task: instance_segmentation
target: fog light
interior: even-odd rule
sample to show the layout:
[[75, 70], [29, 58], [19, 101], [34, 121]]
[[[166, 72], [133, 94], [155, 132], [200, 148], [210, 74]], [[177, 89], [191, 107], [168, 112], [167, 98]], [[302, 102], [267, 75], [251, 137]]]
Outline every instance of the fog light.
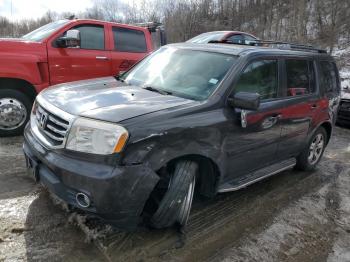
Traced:
[[81, 192], [76, 194], [76, 198], [77, 204], [81, 207], [86, 208], [90, 206], [91, 202], [90, 198], [84, 193]]

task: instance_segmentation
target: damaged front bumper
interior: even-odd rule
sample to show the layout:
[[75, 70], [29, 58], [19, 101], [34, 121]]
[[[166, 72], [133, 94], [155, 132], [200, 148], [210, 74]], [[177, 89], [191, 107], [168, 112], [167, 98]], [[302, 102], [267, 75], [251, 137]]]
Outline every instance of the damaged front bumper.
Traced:
[[[52, 193], [70, 205], [97, 216], [118, 227], [126, 229], [133, 229], [142, 221], [141, 216], [144, 206], [159, 178], [155, 172], [145, 165], [121, 166], [109, 163], [110, 161], [90, 161], [88, 154], [84, 157], [75, 157], [65, 154], [64, 150], [49, 150], [42, 146], [36, 139], [31, 132], [28, 125], [25, 131], [23, 148], [28, 166], [37, 180]], [[89, 197], [90, 203], [88, 207], [83, 207], [77, 203], [77, 193], [82, 193]]]

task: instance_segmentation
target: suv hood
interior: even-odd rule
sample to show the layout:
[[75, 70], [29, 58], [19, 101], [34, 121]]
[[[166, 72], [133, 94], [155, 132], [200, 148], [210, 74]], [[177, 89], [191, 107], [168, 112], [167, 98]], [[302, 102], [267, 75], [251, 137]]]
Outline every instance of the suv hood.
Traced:
[[131, 118], [161, 110], [177, 106], [196, 102], [191, 100], [168, 95], [164, 95], [146, 90], [136, 86], [130, 86], [120, 82], [111, 77], [80, 81], [62, 84], [51, 87], [40, 93], [41, 98], [53, 105], [71, 114], [102, 120], [113, 122], [119, 122]]

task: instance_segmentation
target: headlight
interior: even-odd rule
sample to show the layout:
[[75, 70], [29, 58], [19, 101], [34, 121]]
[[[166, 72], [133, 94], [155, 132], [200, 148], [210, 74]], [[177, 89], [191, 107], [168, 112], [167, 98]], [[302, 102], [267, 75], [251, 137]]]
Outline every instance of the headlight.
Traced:
[[121, 152], [128, 138], [128, 134], [127, 130], [123, 127], [119, 125], [97, 120], [95, 120], [84, 118], [77, 118], [74, 122], [69, 133], [66, 148], [71, 150], [90, 153], [97, 154], [104, 154], [104, 155]]

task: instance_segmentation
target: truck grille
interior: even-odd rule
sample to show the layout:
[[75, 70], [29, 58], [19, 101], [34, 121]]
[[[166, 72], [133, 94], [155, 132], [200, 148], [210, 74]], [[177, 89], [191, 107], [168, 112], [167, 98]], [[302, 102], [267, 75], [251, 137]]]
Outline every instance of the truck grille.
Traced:
[[[50, 106], [46, 102], [44, 106], [39, 102], [37, 101], [34, 106], [33, 111], [31, 117], [31, 127], [33, 131], [37, 138], [47, 146], [55, 148], [60, 148], [64, 147], [66, 138], [67, 138], [69, 128], [73, 118], [73, 116], [55, 107]], [[46, 108], [50, 107], [50, 111]]]

